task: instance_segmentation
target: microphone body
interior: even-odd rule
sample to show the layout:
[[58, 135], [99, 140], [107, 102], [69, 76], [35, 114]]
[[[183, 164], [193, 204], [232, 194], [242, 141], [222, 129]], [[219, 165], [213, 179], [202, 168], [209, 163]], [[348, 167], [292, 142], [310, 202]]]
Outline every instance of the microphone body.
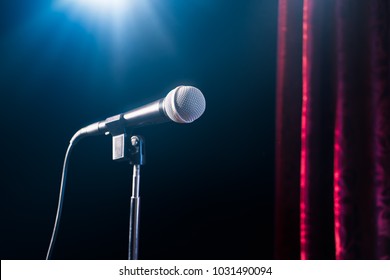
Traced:
[[137, 108], [130, 110], [130, 111], [113, 116], [106, 119], [89, 125], [81, 129], [72, 137], [71, 142], [73, 142], [86, 136], [98, 135], [110, 133], [110, 134], [114, 135], [123, 133], [125, 127], [137, 127], [173, 121], [179, 123], [191, 123], [202, 115], [205, 109], [205, 100], [203, 95], [199, 89], [189, 86], [179, 86], [168, 93], [166, 97]]
[[85, 127], [79, 130], [80, 134], [87, 136], [98, 135], [106, 134], [110, 132], [109, 128], [111, 123], [118, 122], [124, 127], [122, 128], [129, 126], [134, 127], [145, 126], [145, 125], [161, 123], [170, 121], [169, 117], [164, 113], [163, 106], [162, 107], [164, 98], [158, 100], [127, 112], [110, 117], [102, 121], [96, 122]]

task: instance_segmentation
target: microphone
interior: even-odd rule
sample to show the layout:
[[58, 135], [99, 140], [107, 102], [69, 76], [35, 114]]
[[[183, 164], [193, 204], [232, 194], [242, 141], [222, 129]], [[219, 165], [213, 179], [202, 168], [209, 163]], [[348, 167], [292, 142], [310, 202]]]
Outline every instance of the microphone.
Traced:
[[195, 87], [189, 86], [179, 86], [169, 92], [166, 97], [126, 112], [110, 117], [106, 119], [89, 125], [77, 131], [70, 141], [72, 143], [75, 141], [87, 136], [98, 135], [110, 133], [114, 135], [123, 133], [125, 127], [137, 127], [167, 122], [172, 121], [178, 123], [190, 123], [196, 120], [204, 113], [206, 105], [205, 99], [201, 91]]
[[[135, 163], [132, 156], [133, 151], [130, 151], [125, 144], [126, 139], [125, 127], [136, 127], [172, 121], [178, 123], [190, 123], [196, 120], [204, 113], [206, 105], [205, 98], [199, 89], [191, 86], [179, 86], [169, 92], [166, 97], [127, 112], [119, 114], [89, 125], [77, 131], [71, 139], [67, 150], [65, 156], [62, 173], [59, 199], [54, 227], [46, 257], [46, 259], [51, 259], [52, 254], [59, 227], [65, 190], [67, 170], [68, 170], [69, 157], [75, 143], [82, 138], [87, 136], [105, 134], [111, 134], [113, 137], [113, 160], [125, 160], [130, 159], [130, 163], [133, 164], [136, 176], [133, 175], [133, 189], [135, 184], [134, 181], [139, 185], [139, 166], [141, 162]], [[142, 161], [143, 149], [140, 144], [137, 148], [140, 157], [139, 161]], [[131, 197], [136, 203], [134, 207], [138, 207], [138, 203], [139, 197]], [[138, 215], [138, 210], [131, 209], [132, 213], [137, 213], [133, 215]], [[130, 230], [134, 230], [131, 223]], [[137, 226], [138, 222], [134, 224]], [[129, 140], [133, 141], [133, 138]]]

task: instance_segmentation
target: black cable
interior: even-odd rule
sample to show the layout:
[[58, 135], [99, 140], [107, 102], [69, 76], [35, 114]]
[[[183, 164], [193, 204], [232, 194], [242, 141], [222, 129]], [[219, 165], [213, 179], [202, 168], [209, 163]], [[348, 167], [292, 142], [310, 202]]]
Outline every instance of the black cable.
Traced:
[[51, 259], [53, 252], [53, 250], [56, 239], [58, 232], [60, 221], [62, 211], [64, 196], [66, 183], [66, 179], [68, 166], [69, 156], [73, 147], [74, 147], [73, 142], [74, 144], [74, 138], [72, 138], [67, 149], [66, 154], [64, 160], [62, 174], [60, 190], [56, 216], [55, 222], [49, 246], [46, 257], [46, 261], [47, 260]]

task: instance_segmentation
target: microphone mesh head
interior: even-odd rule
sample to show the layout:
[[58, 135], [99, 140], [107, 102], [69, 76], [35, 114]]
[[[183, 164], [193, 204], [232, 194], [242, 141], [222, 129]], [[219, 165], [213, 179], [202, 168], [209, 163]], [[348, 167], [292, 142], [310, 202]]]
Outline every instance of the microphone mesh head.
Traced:
[[175, 122], [180, 123], [190, 123], [197, 119], [202, 115], [205, 110], [206, 104], [205, 99], [203, 95], [200, 90], [194, 87], [190, 86], [179, 86], [168, 93], [168, 94], [164, 100], [163, 104], [165, 112], [170, 119]]

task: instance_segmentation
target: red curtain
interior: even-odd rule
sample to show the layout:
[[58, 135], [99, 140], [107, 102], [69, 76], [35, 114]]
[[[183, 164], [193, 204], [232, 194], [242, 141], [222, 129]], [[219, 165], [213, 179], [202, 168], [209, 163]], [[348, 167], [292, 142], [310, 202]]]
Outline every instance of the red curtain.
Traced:
[[279, 0], [276, 140], [276, 231], [275, 258], [280, 259], [390, 259], [390, 0]]

